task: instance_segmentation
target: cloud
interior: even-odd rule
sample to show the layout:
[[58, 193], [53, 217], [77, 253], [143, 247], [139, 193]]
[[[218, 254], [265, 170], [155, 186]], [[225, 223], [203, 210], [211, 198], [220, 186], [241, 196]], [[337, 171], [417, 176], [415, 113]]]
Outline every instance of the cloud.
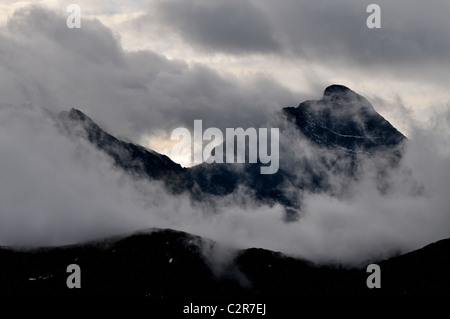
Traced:
[[[358, 182], [344, 184], [337, 182], [331, 184], [349, 196], [298, 194], [296, 189], [286, 189], [294, 196], [301, 196], [306, 212], [297, 222], [283, 222], [283, 208], [279, 206], [262, 206], [254, 201], [251, 191], [242, 189], [216, 202], [213, 213], [211, 206], [192, 204], [188, 198], [169, 196], [158, 183], [132, 179], [114, 169], [109, 158], [81, 140], [65, 137], [43, 111], [43, 107], [55, 112], [75, 107], [82, 109], [108, 131], [136, 140], [183, 125], [189, 128], [194, 119], [202, 119], [205, 127], [244, 127], [264, 125], [273, 114], [283, 106], [297, 105], [300, 98], [271, 78], [257, 75], [252, 81], [213, 70], [203, 65], [172, 59], [148, 50], [133, 52], [124, 51], [114, 33], [96, 20], [84, 19], [82, 30], [70, 30], [65, 27], [65, 17], [40, 7], [28, 7], [17, 12], [0, 32], [0, 167], [0, 245], [40, 245], [72, 243], [152, 227], [167, 227], [190, 232], [243, 248], [256, 246], [277, 250], [321, 262], [334, 261], [356, 264], [370, 258], [418, 248], [435, 240], [448, 237], [450, 224], [447, 201], [450, 182], [448, 154], [437, 151], [448, 139], [448, 112], [435, 114], [432, 129], [412, 130], [404, 164], [389, 175], [391, 187], [387, 194], [380, 194], [375, 179], [377, 162], [368, 162]], [[320, 7], [330, 3], [321, 0], [315, 8], [308, 4], [299, 9], [295, 2], [284, 2], [269, 15], [271, 6], [263, 10], [276, 32], [286, 29], [286, 37], [278, 42], [307, 59], [311, 51], [332, 62], [335, 54], [342, 60], [358, 59], [362, 63], [382, 63], [368, 55], [360, 57], [356, 52], [369, 40], [340, 42], [334, 38], [318, 39], [329, 31], [341, 38], [356, 26], [351, 10], [359, 12], [359, 5], [350, 10], [344, 0], [342, 8], [335, 7], [335, 15]], [[300, 166], [303, 157], [314, 158], [319, 152], [292, 132], [284, 142], [289, 151], [291, 170], [300, 179], [304, 170]], [[317, 24], [318, 30], [310, 33], [300, 29], [301, 37], [295, 38], [294, 16], [298, 21], [297, 27], [315, 29], [301, 19]], [[330, 30], [341, 24], [333, 19], [350, 20], [344, 29]], [[421, 62], [421, 54], [412, 53], [409, 62]], [[438, 63], [442, 62], [441, 52], [431, 56]], [[416, 185], [410, 181], [420, 181], [421, 192], [413, 191]], [[227, 50], [238, 47], [239, 42], [229, 42]], [[425, 43], [418, 48], [425, 54], [429, 48]], [[204, 35], [199, 40], [204, 44], [209, 38]], [[364, 24], [365, 14], [358, 21]], [[285, 16], [284, 22], [275, 15]], [[408, 30], [401, 29], [412, 37]]]
[[219, 73], [199, 64], [189, 65], [182, 61], [171, 60], [151, 51], [125, 52], [111, 31], [96, 20], [84, 19], [82, 29], [67, 29], [64, 17], [41, 7], [27, 7], [16, 12], [0, 35], [2, 43], [0, 61], [2, 72], [0, 77], [2, 102], [17, 105], [31, 103], [55, 110], [62, 110], [74, 107], [82, 109], [115, 134], [137, 140], [158, 131], [170, 131], [179, 126], [193, 126], [193, 119], [203, 119], [208, 126], [233, 127], [240, 125], [259, 126], [267, 115], [295, 101], [293, 93], [268, 77], [256, 76], [247, 81], [228, 75]]
[[[313, 3], [309, 1], [283, 1], [275, 3], [268, 1], [257, 2], [270, 14], [270, 18], [274, 25], [275, 32], [284, 38], [284, 48], [300, 56], [334, 66], [338, 62], [364, 68], [383, 67], [383, 73], [389, 72], [391, 68], [406, 75], [432, 68], [434, 73], [442, 75], [436, 67], [447, 61], [450, 44], [446, 39], [446, 32], [450, 27], [450, 23], [445, 13], [450, 9], [449, 3], [445, 1], [435, 1], [432, 6], [424, 7], [420, 1], [377, 1], [381, 8], [381, 29], [367, 29], [366, 20], [369, 14], [365, 12], [367, 7], [372, 2], [368, 1], [356, 2], [348, 0], [337, 1], [325, 0], [320, 0]], [[414, 64], [414, 68], [409, 67]]]
[[[208, 1], [207, 6], [202, 2], [194, 8], [193, 2], [151, 0], [145, 15], [112, 28], [122, 34], [122, 44], [131, 50], [150, 48], [165, 55], [191, 62], [200, 62], [219, 72], [230, 71], [242, 79], [249, 74], [267, 74], [295, 92], [301, 92], [295, 102], [316, 97], [329, 84], [338, 83], [348, 86], [368, 97], [374, 94], [382, 95], [393, 107], [399, 98], [411, 110], [415, 120], [431, 120], [426, 112], [421, 112], [432, 104], [436, 105], [449, 100], [450, 96], [447, 89], [450, 79], [448, 72], [442, 66], [447, 64], [449, 50], [446, 32], [450, 26], [446, 14], [450, 5], [444, 0], [440, 0], [425, 8], [420, 1], [378, 1], [381, 8], [381, 29], [368, 29], [366, 23], [368, 15], [366, 8], [373, 1], [321, 0], [313, 2], [300, 0], [227, 2], [226, 6], [234, 7], [228, 11], [237, 12], [243, 4], [256, 8], [270, 27], [270, 36], [277, 42], [277, 50], [267, 54], [262, 51], [248, 54], [245, 45], [233, 46], [234, 50], [224, 47], [227, 41], [221, 41], [222, 46], [215, 45], [203, 35], [214, 33], [214, 26], [209, 28], [195, 27], [208, 18], [209, 14], [202, 14], [200, 19], [186, 19], [191, 11], [202, 12], [203, 7], [217, 8], [223, 5], [221, 1]], [[408, 132], [412, 127], [397, 113], [385, 108], [383, 113], [390, 116], [390, 121]], [[242, 32], [234, 32], [233, 37], [238, 44]]]
[[[39, 108], [27, 106], [19, 107], [3, 106], [0, 111], [1, 130], [0, 149], [0, 203], [0, 240], [1, 244], [34, 246], [56, 244], [65, 244], [96, 237], [96, 233], [102, 236], [134, 228], [132, 224], [145, 217], [143, 209], [139, 210], [132, 195], [117, 186], [120, 181], [126, 182], [126, 177], [113, 170], [110, 160], [86, 143], [80, 140], [74, 141], [62, 135], [57, 129], [54, 122]], [[133, 210], [128, 219], [125, 212]]]
[[237, 56], [248, 53], [270, 53], [283, 59], [295, 59], [299, 62], [316, 63], [337, 70], [350, 68], [363, 72], [368, 76], [378, 76], [409, 79], [412, 77], [423, 80], [426, 76], [427, 81], [449, 81], [448, 74], [439, 67], [446, 63], [450, 46], [447, 35], [450, 24], [446, 14], [450, 8], [449, 2], [443, 0], [435, 1], [432, 5], [424, 7], [422, 1], [391, 1], [383, 0], [376, 2], [381, 8], [381, 29], [369, 29], [366, 24], [366, 20], [369, 15], [366, 10], [371, 1], [361, 1], [343, 0], [339, 1], [321, 0], [313, 2], [305, 0], [296, 1], [286, 0], [274, 2], [269, 0], [255, 1], [193, 1], [172, 0], [168, 1], [150, 1], [148, 14], [137, 19], [139, 26], [158, 25], [164, 36], [171, 40], [169, 29], [183, 38], [186, 46], [194, 46], [212, 53], [223, 53]]
[[[380, 193], [376, 181], [376, 158], [365, 163], [357, 180], [347, 181], [345, 187], [332, 183], [332, 187], [347, 195], [338, 196], [327, 193], [302, 195], [298, 189], [285, 190], [302, 197], [304, 213], [298, 221], [287, 223], [283, 220], [283, 208], [279, 206], [262, 206], [256, 202], [250, 190], [241, 188], [228, 196], [204, 203], [192, 203], [187, 196], [170, 196], [160, 183], [132, 178], [116, 170], [107, 156], [82, 139], [63, 135], [46, 111], [34, 106], [13, 107], [3, 104], [0, 110], [0, 178], [0, 244], [5, 245], [23, 245], [30, 246], [67, 244], [121, 234], [152, 227], [169, 228], [185, 231], [219, 241], [223, 245], [237, 248], [262, 247], [309, 259], [319, 263], [337, 262], [349, 265], [357, 265], [366, 261], [416, 249], [431, 242], [448, 237], [450, 221], [447, 202], [450, 179], [450, 158], [428, 147], [428, 140], [423, 137], [409, 143], [402, 166], [390, 171], [389, 179], [391, 186], [388, 193]], [[319, 151], [293, 133], [288, 136], [294, 163], [305, 156], [315, 157]], [[221, 252], [208, 252], [221, 262], [231, 257], [225, 248], [223, 257]], [[303, 173], [300, 166], [290, 171], [300, 177]], [[420, 130], [422, 136], [428, 136], [427, 131]], [[410, 191], [418, 186], [421, 191]]]
[[264, 53], [277, 52], [280, 47], [275, 37], [273, 29], [264, 11], [251, 1], [213, 1], [197, 0], [188, 2], [175, 0], [176, 1], [163, 1], [157, 2], [156, 9], [161, 18], [161, 23], [170, 26], [190, 44], [213, 52], [217, 51], [235, 54]]

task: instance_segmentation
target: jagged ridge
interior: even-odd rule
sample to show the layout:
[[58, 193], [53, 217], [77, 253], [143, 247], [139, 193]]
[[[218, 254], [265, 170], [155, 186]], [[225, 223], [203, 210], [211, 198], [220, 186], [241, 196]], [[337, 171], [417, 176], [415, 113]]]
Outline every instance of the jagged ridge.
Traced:
[[[326, 88], [322, 99], [317, 101], [305, 101], [296, 108], [290, 107], [283, 109], [283, 113], [292, 121], [303, 136], [317, 146], [326, 148], [335, 153], [336, 161], [329, 163], [325, 154], [313, 161], [303, 160], [300, 167], [288, 167], [280, 157], [280, 170], [274, 175], [259, 175], [259, 164], [245, 164], [240, 166], [231, 164], [203, 164], [186, 169], [175, 163], [168, 157], [134, 144], [119, 140], [106, 132], [80, 111], [73, 109], [68, 112], [62, 112], [59, 117], [66, 131], [70, 134], [78, 134], [88, 139], [91, 143], [111, 156], [118, 167], [136, 176], [164, 181], [168, 189], [177, 193], [187, 192], [196, 200], [202, 201], [213, 196], [223, 196], [231, 193], [241, 186], [254, 192], [255, 198], [265, 204], [282, 204], [285, 208], [287, 222], [298, 219], [298, 211], [301, 207], [301, 196], [284, 191], [288, 188], [294, 188], [302, 192], [328, 192], [330, 188], [327, 172], [337, 172], [351, 179], [358, 177], [358, 152], [371, 154], [384, 152], [389, 155], [387, 164], [380, 168], [380, 176], [400, 162], [402, 151], [399, 147], [406, 138], [378, 113], [366, 99], [344, 86], [333, 85]], [[381, 185], [380, 189], [386, 192], [386, 185]], [[301, 179], [296, 175], [301, 173]], [[280, 143], [284, 144], [281, 136]]]

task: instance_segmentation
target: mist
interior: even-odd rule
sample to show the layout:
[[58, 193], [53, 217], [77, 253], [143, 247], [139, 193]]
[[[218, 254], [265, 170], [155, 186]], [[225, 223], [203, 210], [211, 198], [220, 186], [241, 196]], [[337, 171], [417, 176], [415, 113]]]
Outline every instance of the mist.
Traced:
[[[325, 174], [330, 183], [330, 191], [318, 193], [302, 192], [291, 185], [285, 185], [284, 192], [301, 203], [300, 217], [296, 221], [285, 222], [285, 207], [260, 203], [250, 189], [240, 188], [226, 197], [213, 197], [205, 203], [192, 201], [188, 194], [172, 196], [160, 182], [134, 178], [117, 169], [109, 157], [81, 138], [63, 134], [52, 117], [60, 111], [78, 107], [111, 134], [138, 142], [153, 137], [162, 145], [166, 145], [174, 128], [182, 126], [190, 129], [195, 119], [202, 119], [205, 127], [279, 127], [268, 123], [281, 108], [294, 105], [317, 94], [328, 77], [312, 83], [313, 91], [289, 89], [271, 76], [257, 73], [240, 77], [226, 70], [218, 70], [203, 64], [169, 57], [151, 50], [125, 51], [121, 45], [120, 37], [96, 19], [83, 19], [82, 30], [66, 29], [65, 16], [41, 7], [31, 6], [17, 10], [0, 30], [0, 245], [33, 247], [79, 243], [156, 227], [176, 229], [215, 240], [232, 248], [262, 247], [321, 263], [337, 263], [353, 265], [410, 251], [450, 236], [450, 214], [448, 202], [450, 184], [449, 123], [448, 101], [429, 107], [435, 111], [428, 123], [413, 122], [404, 111], [415, 106], [389, 104], [390, 99], [383, 100], [383, 92], [372, 92], [385, 111], [390, 109], [408, 129], [408, 139], [400, 166], [391, 169], [380, 179], [380, 169], [386, 164], [386, 158], [361, 156], [357, 178], [348, 178], [318, 165], [311, 167]], [[195, 42], [193, 46], [202, 51], [216, 50], [237, 56], [248, 56], [261, 51], [265, 58], [287, 51], [294, 55], [301, 50], [300, 43], [307, 43], [308, 52], [319, 52], [328, 74], [334, 70], [346, 69], [358, 53], [359, 42], [350, 41], [337, 61], [326, 37], [317, 44], [315, 34], [305, 41], [291, 41], [290, 48], [284, 50], [276, 35], [286, 29], [287, 39], [297, 37], [297, 16], [291, 13], [286, 27], [277, 27], [282, 21], [269, 16], [270, 10], [256, 9], [254, 3], [242, 6], [255, 18], [256, 25], [264, 25], [270, 33], [253, 37], [254, 28], [227, 42], [216, 43], [215, 28], [192, 35], [198, 28], [192, 21], [181, 20], [169, 30], [184, 30], [179, 36]], [[302, 162], [321, 156], [333, 163], [336, 155], [313, 145], [286, 123], [280, 134], [280, 168], [288, 167], [297, 179], [307, 178]], [[355, 80], [367, 79], [367, 66], [405, 76], [423, 77], [422, 70], [411, 67], [422, 63], [422, 51], [429, 54], [428, 47], [403, 60], [402, 50], [387, 52], [386, 58], [395, 58], [383, 68], [383, 55], [371, 60], [374, 54], [362, 55], [354, 69], [362, 65]], [[425, 78], [436, 78], [432, 70], [439, 69], [439, 75], [448, 50], [441, 46], [436, 52], [436, 64]], [[185, 13], [172, 1], [160, 8], [164, 13], [163, 20]], [[240, 1], [214, 8], [214, 15], [224, 9], [231, 14]], [[314, 20], [316, 10], [308, 5], [304, 13]], [[305, 66], [304, 79], [319, 76]], [[337, 34], [330, 34], [334, 42], [341, 45], [339, 29]], [[416, 85], [413, 89], [433, 86], [434, 80], [424, 86]], [[295, 12], [287, 7], [276, 14], [284, 17], [285, 10]], [[413, 70], [405, 73], [395, 69], [400, 59], [400, 70]], [[321, 35], [330, 28], [323, 29], [316, 31]], [[245, 42], [249, 38], [259, 41], [254, 43]], [[447, 82], [447, 75], [437, 89]], [[243, 41], [247, 46], [239, 53]], [[191, 8], [190, 14], [196, 16], [196, 11]], [[280, 55], [281, 60], [292, 56]], [[408, 31], [408, 39], [415, 36]], [[264, 10], [266, 17], [258, 15]]]
[[[113, 166], [111, 159], [80, 137], [66, 136], [60, 132], [55, 122], [44, 109], [32, 106], [13, 107], [4, 105], [0, 111], [0, 220], [0, 244], [11, 246], [40, 246], [72, 244], [117, 235], [121, 235], [148, 228], [170, 228], [191, 233], [215, 240], [224, 245], [235, 248], [261, 247], [322, 263], [336, 262], [344, 264], [356, 265], [368, 260], [385, 257], [419, 248], [427, 244], [447, 237], [450, 232], [450, 215], [447, 204], [448, 190], [450, 186], [450, 160], [448, 155], [440, 154], [434, 149], [420, 143], [427, 134], [426, 130], [417, 131], [418, 141], [412, 139], [408, 144], [401, 167], [391, 171], [389, 193], [380, 194], [374, 175], [373, 163], [368, 162], [361, 177], [346, 188], [346, 196], [322, 194], [302, 194], [303, 214], [297, 221], [288, 223], [283, 220], [283, 207], [262, 205], [256, 201], [250, 190], [240, 189], [223, 198], [216, 198], [213, 210], [209, 204], [193, 203], [187, 195], [175, 196], [168, 194], [160, 182], [132, 178]], [[306, 150], [307, 144], [299, 139], [299, 144]]]

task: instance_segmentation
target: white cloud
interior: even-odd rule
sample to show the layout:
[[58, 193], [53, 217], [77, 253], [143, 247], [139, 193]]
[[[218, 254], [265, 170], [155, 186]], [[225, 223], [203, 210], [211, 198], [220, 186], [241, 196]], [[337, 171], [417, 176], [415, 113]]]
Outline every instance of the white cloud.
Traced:
[[[450, 178], [450, 159], [425, 146], [420, 142], [410, 142], [405, 158], [405, 164], [392, 172], [389, 178], [392, 183], [389, 193], [382, 196], [375, 185], [370, 161], [358, 183], [347, 183], [346, 196], [339, 198], [326, 195], [307, 195], [303, 200], [305, 210], [302, 218], [295, 222], [287, 223], [283, 221], [283, 211], [281, 206], [268, 207], [256, 204], [250, 191], [243, 189], [215, 202], [215, 209], [209, 204], [192, 204], [187, 196], [174, 197], [167, 194], [159, 183], [132, 179], [114, 169], [109, 158], [84, 141], [63, 136], [52, 121], [40, 108], [27, 106], [21, 107], [1, 106], [0, 111], [0, 216], [0, 244], [5, 245], [55, 245], [72, 243], [154, 227], [178, 229], [217, 240], [224, 244], [239, 248], [262, 247], [321, 262], [337, 262], [355, 264], [374, 258], [385, 257], [397, 252], [406, 252], [448, 236], [450, 229], [450, 218], [447, 201]], [[308, 156], [307, 145], [296, 138], [289, 145], [302, 147], [306, 152], [297, 156]]]

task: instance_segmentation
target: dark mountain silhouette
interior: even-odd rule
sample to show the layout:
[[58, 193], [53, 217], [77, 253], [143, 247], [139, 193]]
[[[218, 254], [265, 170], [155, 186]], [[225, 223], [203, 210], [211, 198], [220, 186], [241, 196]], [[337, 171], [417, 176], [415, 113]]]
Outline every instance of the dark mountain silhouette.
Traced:
[[[369, 156], [378, 156], [379, 161], [378, 170], [380, 192], [387, 192], [388, 188], [383, 177], [400, 163], [403, 152], [404, 136], [379, 114], [375, 110], [368, 100], [344, 86], [336, 85], [326, 87], [322, 100], [302, 102], [297, 108], [287, 107], [282, 110], [283, 115], [300, 132], [299, 137], [309, 141], [313, 147], [323, 149], [313, 160], [303, 159], [293, 167], [291, 162], [285, 160], [293, 157], [291, 149], [292, 140], [285, 140], [280, 130], [280, 167], [278, 172], [272, 175], [259, 175], [260, 164], [246, 164], [237, 171], [234, 166], [223, 164], [201, 164], [188, 170], [189, 177], [198, 182], [201, 189], [206, 192], [220, 195], [232, 193], [240, 185], [244, 185], [255, 192], [255, 196], [265, 204], [280, 203], [286, 207], [286, 220], [295, 220], [301, 207], [301, 197], [291, 195], [284, 190], [291, 188], [311, 193], [327, 192], [335, 195], [336, 193], [329, 181], [330, 174], [338, 174], [350, 180], [357, 180], [361, 161]], [[219, 185], [216, 181], [222, 181]]]
[[[346, 268], [336, 265], [320, 265], [286, 256], [280, 253], [261, 249], [238, 250], [219, 273], [213, 263], [203, 252], [205, 247], [214, 247], [215, 242], [185, 233], [171, 230], [154, 230], [118, 238], [70, 246], [32, 250], [16, 250], [6, 247], [0, 248], [0, 295], [72, 296], [89, 295], [129, 295], [146, 297], [155, 300], [179, 301], [188, 302], [195, 300], [211, 301], [226, 300], [275, 300], [312, 295], [448, 295], [450, 284], [448, 270], [450, 266], [450, 239], [443, 240], [407, 254], [380, 261], [372, 261], [381, 267], [381, 289], [369, 289], [366, 284], [368, 263], [359, 268]], [[81, 269], [81, 289], [67, 289], [66, 280], [69, 275], [66, 271], [69, 264], [78, 264]]]
[[[323, 98], [318, 101], [305, 101], [296, 108], [289, 107], [282, 110], [289, 122], [293, 123], [300, 133], [299, 138], [304, 138], [312, 143], [315, 147], [324, 148], [333, 153], [334, 160], [330, 161], [328, 154], [320, 154], [313, 160], [303, 160], [294, 168], [284, 162], [286, 158], [293, 157], [287, 152], [280, 154], [280, 168], [277, 173], [270, 175], [260, 175], [260, 163], [248, 164], [204, 163], [191, 168], [183, 168], [165, 156], [135, 144], [119, 140], [105, 131], [79, 110], [73, 109], [58, 116], [66, 133], [80, 135], [87, 139], [98, 148], [111, 156], [117, 166], [127, 172], [140, 178], [144, 177], [164, 181], [168, 189], [174, 193], [187, 192], [196, 200], [203, 200], [212, 196], [221, 196], [229, 194], [241, 187], [245, 187], [254, 193], [254, 197], [264, 205], [282, 204], [285, 208], [287, 221], [296, 220], [301, 209], [301, 196], [294, 195], [284, 190], [291, 188], [311, 193], [324, 192], [335, 193], [329, 181], [330, 172], [356, 179], [360, 160], [357, 154], [387, 154], [386, 163], [380, 166], [379, 176], [387, 175], [389, 169], [396, 166], [401, 158], [402, 150], [400, 146], [406, 138], [375, 111], [371, 104], [363, 97], [343, 86], [333, 85], [326, 88]], [[280, 135], [281, 151], [289, 149], [291, 141], [284, 141], [282, 131]], [[386, 191], [384, 183], [379, 191]]]
[[71, 109], [69, 112], [65, 111], [61, 112], [58, 117], [58, 122], [64, 131], [68, 134], [80, 136], [85, 138], [99, 149], [103, 151], [112, 158], [117, 167], [134, 176], [140, 178], [147, 178], [164, 181], [168, 189], [176, 193], [182, 192], [187, 189], [192, 189], [193, 182], [185, 177], [185, 169], [166, 156], [153, 151], [136, 144], [122, 141], [111, 135], [98, 126], [95, 122], [82, 112], [76, 109]]

